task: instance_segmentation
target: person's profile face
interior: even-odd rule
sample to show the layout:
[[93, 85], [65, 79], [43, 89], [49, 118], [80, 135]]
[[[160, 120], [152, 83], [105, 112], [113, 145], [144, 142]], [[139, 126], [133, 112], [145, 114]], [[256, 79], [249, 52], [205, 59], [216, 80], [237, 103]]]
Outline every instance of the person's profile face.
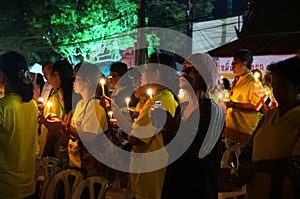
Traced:
[[195, 78], [195, 74], [194, 72], [195, 68], [191, 63], [186, 61], [185, 63], [184, 61], [183, 67], [180, 73], [181, 74], [179, 84], [180, 82], [180, 87], [182, 88], [186, 88], [186, 86], [190, 84], [193, 85], [194, 83]]
[[82, 91], [88, 87], [87, 83], [85, 82], [83, 78], [79, 75], [78, 74], [74, 82], [74, 89], [75, 93], [80, 93], [78, 94], [82, 93]]
[[278, 73], [273, 73], [272, 76], [272, 82], [271, 84], [273, 89], [273, 93], [276, 100], [280, 106], [285, 106], [287, 107], [293, 104], [297, 97], [298, 90], [297, 89], [290, 81], [280, 74]]
[[109, 83], [110, 87], [111, 88], [115, 88], [115, 87], [117, 83], [121, 77], [117, 72], [110, 71], [110, 73], [108, 77], [110, 84]]
[[49, 67], [44, 67], [42, 70], [44, 76], [47, 81], [48, 81], [48, 79], [51, 74], [51, 69], [50, 71]]
[[239, 75], [243, 74], [245, 73], [245, 69], [247, 69], [247, 61], [242, 62], [244, 61], [242, 61], [238, 58], [234, 58], [232, 62], [232, 69], [234, 74]]
[[155, 71], [153, 67], [153, 63], [149, 63], [151, 64], [146, 64], [142, 71], [141, 72], [141, 81], [142, 85], [145, 84], [151, 83], [156, 80], [156, 76]]

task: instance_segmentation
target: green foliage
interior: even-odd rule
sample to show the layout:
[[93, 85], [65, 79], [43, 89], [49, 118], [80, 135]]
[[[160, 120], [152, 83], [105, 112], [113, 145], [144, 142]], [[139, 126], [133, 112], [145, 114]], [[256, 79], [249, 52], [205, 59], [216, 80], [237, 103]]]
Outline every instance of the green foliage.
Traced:
[[[124, 50], [130, 46], [132, 47], [137, 38], [129, 33], [136, 33], [137, 21], [137, 0], [112, 0], [108, 1], [104, 0], [29, 0], [32, 13], [27, 13], [26, 17], [29, 27], [27, 31], [27, 35], [33, 35], [40, 38], [56, 52], [61, 56], [67, 58], [73, 63], [79, 60], [88, 59], [96, 61], [100, 61], [96, 58], [102, 57], [109, 61], [108, 55], [116, 59], [120, 57], [120, 50]], [[146, 26], [162, 27], [175, 30], [185, 34], [186, 32], [186, 1], [174, 0], [153, 0], [151, 1], [146, 1]], [[204, 18], [211, 15], [213, 7], [212, 0], [192, 0], [193, 5], [194, 19]], [[158, 46], [159, 40], [154, 33], [146, 36], [150, 46]], [[170, 43], [170, 49], [175, 49], [175, 44], [177, 48], [182, 49], [183, 41], [180, 41], [176, 38], [172, 38], [174, 42]], [[40, 2], [46, 2], [45, 6]]]
[[[168, 28], [179, 32], [187, 35], [187, 23], [192, 22], [187, 19], [187, 1], [173, 0], [151, 0], [147, 5], [147, 17], [149, 20], [148, 26]], [[203, 18], [205, 18], [212, 15], [213, 4], [211, 3], [215, 0], [192, 0], [193, 18], [192, 20]], [[186, 47], [185, 41], [180, 40], [182, 37], [177, 38], [173, 37], [170, 43], [166, 44], [168, 49], [172, 49], [176, 52], [177, 51], [182, 51], [182, 49], [189, 51]], [[155, 33], [154, 32], [151, 38], [153, 41]], [[152, 43], [157, 43], [156, 41]]]
[[194, 20], [202, 20], [207, 19], [212, 17], [212, 11], [214, 7], [212, 3], [215, 0], [204, 0], [197, 2], [193, 3], [193, 16]]
[[186, 6], [185, 4], [181, 4], [173, 0], [172, 1], [166, 0], [152, 0], [147, 6], [147, 17], [149, 18], [149, 22], [148, 25], [151, 26], [168, 28], [182, 32], [186, 31], [185, 30], [185, 26], [186, 12]]
[[[33, 27], [44, 34], [44, 39], [50, 44], [53, 49], [63, 57], [68, 58], [72, 63], [74, 58], [79, 57], [84, 58], [94, 51], [96, 47], [100, 45], [104, 47], [103, 52], [115, 50], [113, 45], [116, 39], [112, 38], [119, 34], [132, 29], [137, 25], [136, 6], [137, 5], [126, 0], [115, 0], [111, 1], [97, 0], [50, 0], [45, 14], [38, 16], [32, 17], [31, 20]], [[133, 38], [129, 38], [129, 42], [133, 43]], [[118, 44], [119, 49], [123, 47]]]

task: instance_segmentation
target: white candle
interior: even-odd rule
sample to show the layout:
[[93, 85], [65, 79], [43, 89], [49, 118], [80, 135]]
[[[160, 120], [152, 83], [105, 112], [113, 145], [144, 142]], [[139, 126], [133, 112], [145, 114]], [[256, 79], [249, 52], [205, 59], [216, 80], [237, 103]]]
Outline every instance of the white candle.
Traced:
[[128, 97], [126, 97], [125, 100], [127, 108], [128, 110], [129, 106], [130, 98]]
[[112, 111], [109, 111], [108, 114], [110, 121], [112, 119], [113, 113]]
[[101, 77], [100, 82], [102, 89], [102, 96], [105, 96], [105, 89], [104, 88], [105, 80], [106, 79], [102, 78]]

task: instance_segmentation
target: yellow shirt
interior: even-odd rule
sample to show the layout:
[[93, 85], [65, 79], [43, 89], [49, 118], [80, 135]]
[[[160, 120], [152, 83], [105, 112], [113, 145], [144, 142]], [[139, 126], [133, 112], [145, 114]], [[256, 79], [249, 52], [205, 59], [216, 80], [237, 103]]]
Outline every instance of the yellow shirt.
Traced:
[[[279, 118], [278, 108], [274, 108], [269, 110], [266, 114], [263, 121], [262, 125], [257, 131], [254, 137], [253, 144], [253, 150], [252, 161], [265, 160], [285, 158], [291, 157], [293, 155], [300, 155], [300, 140], [299, 136], [300, 130], [300, 106], [298, 106], [286, 113], [283, 117]], [[271, 174], [261, 173], [257, 173], [252, 177], [247, 185], [248, 193], [248, 198], [251, 199], [269, 198], [269, 191], [271, 179]], [[285, 198], [293, 199], [294, 197], [290, 195], [293, 191], [288, 178], [284, 179], [284, 187], [283, 192]]]
[[[59, 90], [54, 91], [52, 95], [48, 98], [47, 103], [50, 102], [52, 103], [51, 107], [48, 107], [47, 104], [44, 108], [44, 116], [47, 117], [50, 113], [55, 114], [60, 118], [63, 118], [64, 113], [64, 104], [61, 89], [57, 89]], [[39, 147], [38, 158], [42, 158], [42, 157], [47, 140], [48, 129], [47, 129], [43, 124], [41, 128], [41, 133], [39, 139]], [[56, 152], [59, 151], [59, 146], [58, 143], [55, 147]]]
[[[228, 108], [226, 114], [226, 122], [225, 137], [235, 141], [240, 142], [239, 138], [247, 135], [251, 135], [255, 129], [258, 124], [260, 117], [260, 112], [253, 110], [243, 110], [236, 108]], [[234, 82], [231, 92], [230, 100], [234, 102], [241, 103], [250, 103], [258, 109], [262, 104], [261, 98], [255, 94], [255, 80], [251, 72], [250, 72], [240, 77], [239, 77], [238, 81]]]
[[36, 148], [38, 124], [38, 110], [34, 100], [24, 103], [19, 95], [11, 93], [0, 100], [0, 198], [7, 199], [5, 198], [13, 199], [18, 198], [18, 199], [27, 197], [33, 194], [35, 189], [34, 173], [35, 173]]
[[[103, 107], [100, 105], [99, 100], [93, 99], [88, 102], [88, 104], [83, 102], [83, 100], [81, 100], [77, 103], [71, 122], [72, 125], [80, 125], [80, 126], [84, 132], [95, 133], [95, 134], [102, 133], [107, 130], [108, 130], [108, 124], [105, 111]], [[73, 142], [70, 138], [69, 143], [69, 156], [70, 166], [81, 168], [81, 164], [80, 155], [78, 149], [78, 141]]]
[[[168, 160], [168, 155], [165, 149], [164, 150], [163, 136], [161, 132], [159, 132], [153, 136], [153, 131], [155, 131], [155, 127], [150, 124], [150, 109], [154, 104], [155, 101], [162, 101], [162, 107], [167, 111], [174, 117], [176, 109], [178, 104], [171, 92], [167, 90], [163, 90], [162, 92], [147, 101], [141, 110], [138, 119], [137, 117], [133, 125], [133, 129], [131, 133], [140, 139], [145, 144], [135, 145], [132, 148], [132, 154], [134, 157], [136, 153], [144, 154], [162, 149], [162, 153], [159, 159], [151, 160], [146, 158], [142, 166], [152, 166], [158, 162], [164, 162], [166, 167]], [[130, 181], [130, 185], [134, 196], [137, 199], [160, 199], [166, 168], [164, 168], [149, 172], [145, 173], [130, 173], [129, 177]], [[135, 159], [131, 158], [130, 167], [133, 168], [138, 169], [138, 164]], [[147, 129], [142, 128], [149, 125]]]

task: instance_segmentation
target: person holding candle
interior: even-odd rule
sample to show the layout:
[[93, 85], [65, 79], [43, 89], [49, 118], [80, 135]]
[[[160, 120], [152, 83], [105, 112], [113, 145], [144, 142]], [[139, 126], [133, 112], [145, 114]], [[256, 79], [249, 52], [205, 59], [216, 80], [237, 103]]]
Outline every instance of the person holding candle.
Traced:
[[[122, 62], [115, 62], [110, 65], [110, 75], [108, 76], [110, 89], [112, 89], [113, 90], [110, 96], [113, 101], [114, 101], [114, 105], [119, 109], [127, 113], [128, 109], [128, 107], [135, 107], [138, 102], [138, 100], [134, 95], [134, 86], [131, 79], [131, 73], [128, 72], [128, 68], [126, 64]], [[127, 144], [123, 146], [123, 149], [129, 151], [131, 150], [131, 144]], [[122, 139], [127, 140], [128, 135], [123, 130], [122, 133]], [[127, 104], [126, 98], [130, 97], [129, 103]]]
[[[45, 106], [44, 111], [43, 117], [40, 118], [40, 123], [45, 123], [45, 118], [48, 118], [50, 116], [56, 116], [54, 118], [62, 120], [66, 118], [68, 114], [72, 114], [72, 104], [73, 82], [73, 76], [72, 65], [68, 61], [64, 60], [60, 60], [55, 62], [51, 71], [47, 74], [48, 82], [52, 87], [49, 97], [46, 104], [50, 102], [52, 103], [51, 106]], [[68, 141], [66, 136], [60, 132], [55, 129], [49, 129], [43, 124], [41, 130], [40, 141], [40, 150], [38, 158], [53, 156], [61, 160], [62, 166], [64, 168], [68, 168], [68, 154], [67, 145]]]
[[[164, 133], [172, 131], [169, 126], [165, 126], [164, 131], [157, 132], [155, 136], [145, 137], [145, 130], [142, 130], [144, 126], [151, 123], [150, 110], [154, 105], [156, 101], [159, 101], [164, 109], [171, 117], [175, 117], [175, 113], [178, 106], [179, 105], [174, 94], [166, 87], [167, 81], [171, 81], [171, 85], [178, 85], [178, 77], [176, 73], [176, 65], [173, 57], [163, 53], [155, 53], [151, 54], [143, 71], [141, 76], [142, 84], [145, 85], [144, 89], [153, 88], [152, 99], [149, 98], [142, 107], [137, 118], [135, 118], [134, 122], [128, 130], [129, 133], [128, 140], [132, 147], [132, 158], [130, 164], [131, 167], [135, 167], [136, 162], [133, 156], [137, 153], [146, 153], [155, 151], [164, 147], [165, 146]], [[154, 171], [143, 173], [130, 173], [129, 176], [131, 198], [142, 199], [148, 198], [149, 199], [160, 198], [164, 180], [166, 168], [162, 168]], [[168, 161], [168, 152], [164, 149], [159, 160]], [[169, 71], [167, 73], [163, 73], [164, 69]], [[151, 129], [156, 127], [149, 126]], [[149, 83], [154, 81], [158, 83]], [[173, 92], [179, 91], [177, 90]]]
[[108, 123], [105, 110], [100, 104], [100, 99], [97, 98], [95, 94], [98, 86], [99, 80], [102, 75], [100, 71], [96, 65], [87, 62], [83, 62], [77, 74], [74, 84], [74, 91], [82, 96], [82, 98], [77, 104], [70, 124], [66, 123], [60, 123], [60, 129], [66, 130], [64, 131], [72, 137], [69, 141], [69, 158], [71, 167], [79, 169], [82, 171], [85, 177], [96, 176], [101, 176], [113, 181], [117, 174], [110, 168], [97, 160], [93, 155], [99, 153], [101, 148], [103, 148], [102, 143], [103, 139], [97, 139], [100, 138], [105, 138], [105, 133], [108, 129]]
[[38, 116], [38, 109], [36, 104], [33, 99], [33, 79], [27, 67], [27, 64], [24, 57], [20, 54], [14, 51], [10, 51], [0, 56], [0, 79], [5, 81], [0, 81], [0, 83], [5, 89], [5, 96], [0, 99], [0, 182], [0, 198], [20, 199], [21, 198], [39, 198], [35, 196], [35, 169], [37, 144]]
[[115, 104], [120, 108], [127, 107], [126, 103], [125, 98], [130, 97], [130, 101], [129, 106], [131, 107], [135, 107], [138, 101], [135, 97], [133, 93], [134, 91], [134, 87], [130, 78], [129, 75], [128, 69], [126, 64], [121, 62], [116, 62], [110, 65], [110, 75], [108, 76], [109, 82], [110, 87], [113, 91], [110, 97], [114, 100]]

